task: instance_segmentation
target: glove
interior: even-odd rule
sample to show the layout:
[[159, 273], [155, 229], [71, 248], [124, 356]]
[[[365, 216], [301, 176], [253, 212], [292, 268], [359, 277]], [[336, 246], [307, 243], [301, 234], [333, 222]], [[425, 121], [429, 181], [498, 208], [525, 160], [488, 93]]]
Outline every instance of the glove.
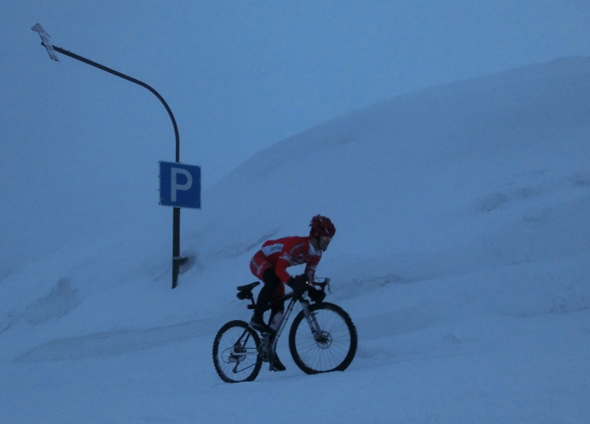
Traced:
[[292, 288], [294, 294], [296, 298], [297, 297], [301, 296], [307, 290], [309, 286], [307, 284], [304, 280], [291, 277], [288, 281], [287, 284], [288, 285]]
[[308, 276], [304, 274], [299, 274], [301, 275], [296, 275], [294, 278], [297, 280], [304, 281], [302, 282], [308, 283], [309, 281], [309, 280]]
[[319, 303], [323, 301], [326, 296], [326, 294], [323, 290], [317, 289], [314, 287], [310, 287], [308, 290], [308, 294], [311, 300], [317, 303]]

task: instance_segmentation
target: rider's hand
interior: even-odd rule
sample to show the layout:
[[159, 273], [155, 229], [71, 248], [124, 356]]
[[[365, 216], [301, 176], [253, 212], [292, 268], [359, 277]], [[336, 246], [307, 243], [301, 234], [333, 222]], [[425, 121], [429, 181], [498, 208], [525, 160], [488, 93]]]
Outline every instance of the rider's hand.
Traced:
[[292, 289], [295, 296], [296, 297], [298, 297], [302, 295], [307, 290], [309, 286], [308, 285], [304, 280], [291, 277], [288, 281], [287, 283]]
[[319, 303], [323, 301], [326, 296], [326, 293], [322, 290], [318, 289], [314, 287], [310, 287], [308, 290], [308, 294], [311, 300], [317, 303]]
[[301, 274], [294, 277], [297, 280], [304, 281], [302, 282], [308, 283], [309, 281], [309, 277], [305, 274]]

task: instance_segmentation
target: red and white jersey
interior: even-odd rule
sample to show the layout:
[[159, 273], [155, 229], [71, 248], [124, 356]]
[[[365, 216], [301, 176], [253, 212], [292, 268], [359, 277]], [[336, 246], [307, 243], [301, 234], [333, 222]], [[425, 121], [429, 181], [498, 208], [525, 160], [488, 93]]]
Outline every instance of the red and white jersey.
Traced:
[[311, 245], [309, 237], [299, 237], [295, 236], [283, 238], [276, 240], [270, 240], [264, 243], [260, 251], [255, 254], [251, 262], [251, 269], [254, 275], [261, 278], [265, 270], [269, 267], [274, 267], [276, 274], [284, 284], [291, 277], [285, 268], [296, 265], [307, 264], [304, 272], [312, 282], [314, 277], [316, 268], [322, 256], [322, 250], [316, 249]]

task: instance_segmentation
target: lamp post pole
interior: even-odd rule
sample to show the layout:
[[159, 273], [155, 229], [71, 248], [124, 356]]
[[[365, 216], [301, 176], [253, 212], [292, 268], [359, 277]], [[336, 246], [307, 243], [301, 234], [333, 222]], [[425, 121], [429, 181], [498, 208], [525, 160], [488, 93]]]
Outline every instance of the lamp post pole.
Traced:
[[[38, 32], [42, 41], [42, 45], [46, 48], [51, 60], [60, 61], [55, 53], [57, 52], [107, 72], [146, 88], [156, 96], [164, 106], [169, 115], [172, 122], [175, 134], [176, 150], [175, 159], [176, 163], [180, 163], [179, 152], [180, 148], [178, 127], [172, 111], [164, 99], [157, 91], [147, 84], [141, 81], [95, 62], [59, 47], [53, 46], [49, 40], [49, 36], [40, 24], [36, 24], [31, 30]], [[180, 266], [188, 261], [188, 258], [180, 257], [180, 207], [173, 207], [173, 237], [172, 272], [172, 288], [174, 289], [177, 285], [178, 277]]]

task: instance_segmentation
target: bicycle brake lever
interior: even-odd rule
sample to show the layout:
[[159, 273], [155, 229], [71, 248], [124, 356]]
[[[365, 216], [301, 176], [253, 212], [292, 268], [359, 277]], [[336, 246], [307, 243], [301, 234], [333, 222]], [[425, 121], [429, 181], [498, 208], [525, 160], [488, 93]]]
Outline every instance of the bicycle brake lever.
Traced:
[[316, 285], [322, 288], [322, 291], [326, 286], [328, 287], [328, 291], [331, 295], [330, 278], [324, 278], [324, 281], [322, 282], [314, 282], [313, 285]]

